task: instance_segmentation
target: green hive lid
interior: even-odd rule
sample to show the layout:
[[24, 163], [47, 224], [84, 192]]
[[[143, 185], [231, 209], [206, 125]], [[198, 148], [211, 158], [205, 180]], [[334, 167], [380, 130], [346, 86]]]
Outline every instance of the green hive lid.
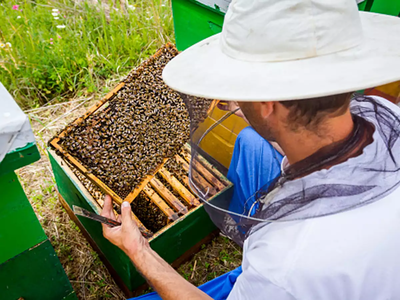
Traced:
[[221, 11], [221, 12], [226, 13], [228, 7], [232, 0], [197, 0], [197, 2]]

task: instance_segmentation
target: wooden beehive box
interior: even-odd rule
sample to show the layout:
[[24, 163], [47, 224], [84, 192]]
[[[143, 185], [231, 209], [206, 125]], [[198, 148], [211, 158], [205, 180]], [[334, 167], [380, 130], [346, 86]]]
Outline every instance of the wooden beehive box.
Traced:
[[[117, 204], [115, 208], [125, 200], [131, 202], [133, 210], [133, 216], [142, 232], [149, 240], [151, 246], [168, 262], [178, 264], [182, 258], [195, 251], [216, 228], [210, 220], [201, 203], [190, 190], [187, 176], [191, 152], [190, 147], [181, 140], [175, 143], [173, 139], [158, 159], [156, 165], [129, 190], [119, 193], [103, 180], [101, 180], [95, 164], [101, 163], [95, 156], [89, 158], [95, 161], [90, 164], [78, 155], [105, 138], [88, 136], [84, 143], [86, 149], [79, 148], [75, 153], [62, 142], [72, 133], [74, 138], [81, 138], [73, 130], [81, 125], [91, 132], [94, 127], [104, 131], [100, 124], [103, 120], [92, 116], [99, 112], [104, 118], [104, 114], [114, 114], [116, 109], [122, 109], [112, 101], [121, 101], [121, 97], [117, 98], [120, 92], [128, 93], [132, 92], [125, 87], [126, 82], [122, 82], [102, 100], [88, 111], [84, 116], [76, 120], [56, 137], [50, 141], [49, 155], [59, 192], [62, 204], [103, 260], [118, 283], [129, 296], [133, 290], [145, 283], [124, 253], [104, 239], [102, 235], [101, 225], [91, 220], [77, 219], [71, 210], [72, 205], [77, 205], [99, 214], [103, 204], [100, 195], [104, 193], [110, 194]], [[219, 172], [202, 157], [194, 166], [194, 180], [208, 187], [214, 197], [209, 201], [219, 201], [231, 196], [232, 184]], [[150, 68], [162, 53], [169, 53], [172, 57], [178, 53], [172, 45], [167, 45], [158, 51], [154, 56], [131, 73], [131, 77], [139, 76]], [[162, 80], [157, 70], [154, 77], [150, 70], [150, 76], [156, 79], [157, 88], [162, 96], [172, 92], [164, 89]], [[149, 115], [146, 111], [135, 106], [133, 110], [127, 112], [134, 120], [143, 119], [143, 114]], [[146, 161], [158, 152], [150, 147], [140, 159]], [[140, 95], [141, 82], [133, 91], [133, 95]], [[108, 136], [111, 141], [115, 140], [113, 134], [115, 130]], [[184, 117], [172, 115], [173, 120]], [[177, 112], [185, 113], [180, 107]], [[135, 152], [132, 145], [129, 151]], [[178, 136], [186, 136], [181, 132]], [[160, 142], [160, 149], [164, 145]], [[167, 97], [172, 97], [170, 93]]]
[[[57, 184], [60, 201], [71, 218], [76, 223], [91, 245], [96, 250], [117, 283], [128, 297], [135, 295], [134, 291], [143, 287], [145, 281], [135, 269], [130, 260], [122, 251], [103, 238], [101, 224], [86, 218], [77, 218], [71, 209], [74, 204], [93, 212], [100, 213], [102, 208], [99, 198], [95, 199], [74, 172], [65, 158], [59, 155], [52, 149], [48, 149], [49, 156]], [[212, 238], [216, 232], [216, 227], [211, 221], [204, 209], [203, 204], [189, 208], [186, 213], [179, 215], [177, 219], [169, 221], [167, 225], [151, 235], [148, 239], [151, 247], [168, 262], [177, 267], [200, 248], [202, 244]], [[232, 197], [232, 184], [203, 158], [199, 167], [197, 176], [214, 188], [216, 194], [208, 201], [223, 202]], [[187, 166], [188, 153], [185, 149], [178, 157]], [[162, 197], [156, 190], [155, 195]], [[219, 189], [218, 185], [222, 185], [223, 189]], [[173, 191], [169, 190], [172, 195]]]

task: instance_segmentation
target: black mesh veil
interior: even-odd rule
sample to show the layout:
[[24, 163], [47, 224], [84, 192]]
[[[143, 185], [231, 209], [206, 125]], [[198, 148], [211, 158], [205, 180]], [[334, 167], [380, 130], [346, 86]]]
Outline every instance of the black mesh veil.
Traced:
[[[400, 180], [400, 122], [400, 108], [382, 98], [357, 95], [351, 100], [351, 111], [355, 125], [353, 132], [348, 138], [324, 148], [304, 160], [289, 167], [277, 178], [266, 184], [249, 198], [241, 213], [230, 211], [231, 199], [217, 197], [209, 201], [217, 192], [199, 180], [196, 166], [202, 162], [199, 152], [207, 141], [207, 136], [221, 129], [234, 112], [227, 112], [217, 120], [213, 112], [217, 102], [186, 95], [182, 95], [188, 109], [191, 120], [191, 147], [192, 155], [189, 172], [189, 182], [192, 189], [205, 204], [205, 208], [213, 221], [226, 235], [241, 245], [249, 233], [272, 222], [283, 222], [320, 217], [345, 211], [369, 204], [384, 197], [398, 187]], [[357, 151], [360, 141], [368, 142]]]

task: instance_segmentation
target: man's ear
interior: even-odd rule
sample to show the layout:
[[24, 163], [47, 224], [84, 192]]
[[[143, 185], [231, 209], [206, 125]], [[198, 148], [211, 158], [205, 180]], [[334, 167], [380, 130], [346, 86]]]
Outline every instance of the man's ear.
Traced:
[[269, 117], [270, 115], [274, 113], [275, 105], [275, 103], [271, 101], [269, 102], [261, 102], [260, 105], [260, 113], [263, 119], [265, 119]]

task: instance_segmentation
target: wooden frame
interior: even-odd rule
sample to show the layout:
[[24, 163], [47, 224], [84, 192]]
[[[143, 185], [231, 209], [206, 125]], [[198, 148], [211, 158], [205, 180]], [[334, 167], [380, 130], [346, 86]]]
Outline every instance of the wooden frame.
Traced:
[[[81, 162], [60, 145], [61, 139], [67, 135], [71, 127], [84, 122], [88, 117], [101, 110], [109, 110], [109, 103], [126, 84], [123, 82], [119, 84], [101, 100], [89, 109], [82, 117], [78, 118], [69, 125], [56, 137], [51, 140], [49, 144], [70, 164], [75, 168], [91, 182], [98, 187], [103, 193], [111, 195], [115, 202], [121, 205], [123, 201], [131, 202], [143, 191], [148, 198], [158, 207], [163, 214], [167, 216], [170, 223], [178, 220], [180, 215], [184, 215], [188, 213], [189, 209], [199, 206], [200, 202], [192, 191], [188, 190], [189, 184], [189, 179], [185, 175], [182, 183], [163, 166], [169, 158], [165, 158], [157, 167], [153, 174], [147, 175], [137, 187], [136, 187], [123, 199], [117, 194], [105, 183], [92, 173]], [[193, 172], [194, 183], [204, 185], [210, 192], [211, 197], [226, 188], [229, 184], [224, 184], [217, 178], [220, 174], [214, 175], [210, 170], [211, 166], [206, 167], [201, 165], [205, 163], [209, 165], [203, 158], [202, 163], [196, 160]], [[182, 149], [181, 153], [175, 154], [175, 159], [182, 164], [184, 170], [189, 171], [189, 167], [191, 151], [189, 145], [185, 145]], [[134, 71], [139, 74], [165, 51], [165, 50], [178, 53], [174, 46], [169, 43], [161, 49], [154, 55]], [[150, 238], [152, 234], [137, 217], [133, 212], [133, 218], [144, 236]], [[158, 174], [172, 188], [171, 192], [156, 176]], [[210, 105], [209, 112], [219, 103], [216, 99]], [[103, 203], [98, 203], [101, 207]]]
[[[103, 109], [108, 110], [108, 104], [126, 84], [122, 81], [109, 93], [101, 100], [89, 109], [82, 117], [78, 118], [69, 125], [56, 137], [51, 140], [49, 144], [60, 153], [65, 159], [82, 173], [88, 179], [102, 190], [105, 194], [109, 194], [115, 202], [121, 205], [123, 201], [127, 201], [131, 203], [138, 195], [142, 190], [151, 199], [170, 220], [175, 221], [179, 214], [185, 214], [189, 211], [184, 204], [183, 204], [170, 193], [160, 181], [154, 177], [157, 173], [173, 187], [179, 194], [189, 207], [196, 206], [200, 204], [199, 200], [173, 176], [163, 167], [168, 159], [167, 157], [157, 167], [153, 174], [147, 175], [138, 186], [137, 186], [123, 199], [116, 193], [109, 186], [88, 170], [80, 160], [76, 158], [63, 148], [59, 142], [63, 137], [67, 135], [71, 127], [80, 124], [86, 119], [98, 111]], [[214, 194], [218, 191], [223, 189], [224, 185], [219, 182], [208, 170], [201, 167], [196, 160], [196, 170], [194, 171], [194, 178], [196, 183], [203, 184]], [[173, 44], [168, 43], [140, 66], [135, 71], [136, 75], [140, 73], [166, 50], [177, 55], [177, 51]], [[190, 162], [190, 151], [180, 153], [184, 158], [177, 155], [181, 164], [186, 158], [186, 162]], [[218, 105], [218, 101], [214, 100], [210, 105], [208, 112]], [[143, 224], [133, 215], [138, 225], [145, 232]], [[189, 186], [187, 177], [183, 182]], [[188, 170], [187, 164], [184, 165], [185, 170]], [[199, 175], [199, 170], [203, 171], [203, 174]], [[190, 147], [186, 145], [185, 149]], [[153, 191], [157, 191], [158, 195]]]
[[[158, 166], [154, 174], [146, 176], [143, 180], [141, 184], [131, 191], [125, 199], [123, 199], [119, 196], [109, 187], [96, 176], [90, 172], [82, 163], [67, 152], [59, 143], [60, 139], [66, 135], [67, 135], [70, 127], [81, 123], [90, 116], [100, 109], [107, 109], [105, 105], [114, 98], [119, 91], [124, 87], [125, 83], [121, 82], [101, 100], [89, 109], [82, 117], [78, 118], [69, 125], [56, 137], [48, 143], [57, 150], [74, 166], [105, 193], [111, 195], [115, 202], [121, 205], [123, 201], [132, 202], [163, 166], [167, 160], [167, 158]], [[175, 47], [172, 43], [167, 43], [164, 47], [160, 49], [151, 57], [136, 69], [137, 74], [141, 72], [150, 64], [163, 53], [163, 50], [167, 49], [168, 51], [178, 53]]]

